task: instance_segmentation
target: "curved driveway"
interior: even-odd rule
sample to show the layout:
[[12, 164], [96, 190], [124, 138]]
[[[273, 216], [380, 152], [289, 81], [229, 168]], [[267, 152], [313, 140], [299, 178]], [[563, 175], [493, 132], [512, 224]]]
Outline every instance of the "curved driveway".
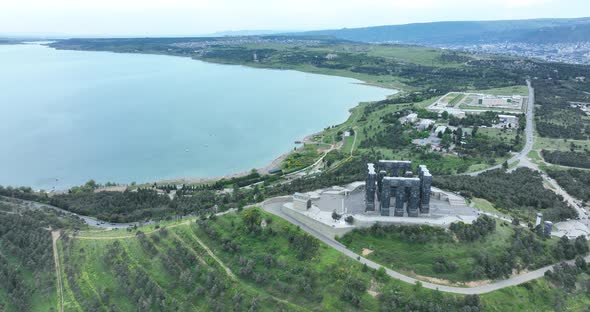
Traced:
[[[534, 89], [531, 85], [530, 81], [526, 80], [529, 94], [528, 97], [526, 111], [526, 124], [525, 131], [526, 139], [524, 148], [518, 153], [506, 161], [509, 165], [514, 163], [518, 161], [529, 161], [525, 159], [527, 155], [531, 150], [533, 146], [533, 127], [534, 105]], [[481, 173], [495, 169], [498, 169], [502, 167], [502, 163], [476, 172], [466, 173], [468, 175], [475, 176]]]
[[[522, 274], [506, 279], [474, 287], [459, 287], [440, 285], [419, 280], [390, 269], [357, 254], [350, 250], [345, 246], [334, 239], [308, 226], [285, 214], [281, 211], [281, 207], [284, 202], [275, 202], [267, 204], [263, 203], [262, 206], [264, 210], [280, 217], [299, 227], [303, 230], [341, 253], [374, 269], [378, 269], [383, 267], [388, 275], [393, 278], [412, 284], [419, 282], [426, 288], [450, 293], [463, 294], [483, 294], [504, 288], [514, 286], [536, 279], [543, 277], [545, 272], [551, 269], [553, 265], [546, 266], [542, 268]], [[590, 256], [586, 256], [585, 260], [590, 262]], [[566, 261], [571, 264], [574, 261]]]
[[[384, 268], [386, 272], [390, 277], [412, 284], [419, 282], [426, 288], [450, 293], [463, 294], [483, 294], [504, 288], [517, 285], [536, 279], [543, 277], [545, 272], [551, 269], [553, 265], [546, 266], [542, 268], [503, 280], [475, 287], [456, 287], [436, 284], [419, 280], [390, 269], [357, 254], [350, 250], [344, 245], [332, 238], [308, 226], [285, 214], [281, 210], [282, 205], [290, 199], [284, 197], [281, 201], [279, 198], [270, 199], [259, 205], [266, 211], [284, 219], [289, 222], [299, 227], [303, 230], [341, 253], [374, 269]], [[69, 212], [53, 206], [30, 201], [21, 200], [36, 209], [52, 209], [64, 212], [81, 218], [89, 225], [107, 228], [122, 228], [134, 225], [140, 225], [140, 223], [109, 223], [88, 217]], [[585, 261], [590, 261], [590, 255], [585, 257]], [[233, 211], [233, 210], [217, 214], [219, 215]], [[568, 261], [568, 263], [573, 263], [573, 261]], [[253, 204], [251, 207], [258, 206]]]

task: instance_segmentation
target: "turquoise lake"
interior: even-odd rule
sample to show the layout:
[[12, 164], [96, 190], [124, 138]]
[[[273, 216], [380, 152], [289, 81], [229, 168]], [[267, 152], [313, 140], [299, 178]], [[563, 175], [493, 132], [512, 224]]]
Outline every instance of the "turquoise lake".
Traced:
[[349, 114], [348, 110], [361, 101], [379, 100], [396, 91], [363, 85], [353, 79], [289, 71], [258, 69], [239, 66], [212, 64], [181, 57], [118, 53], [55, 50], [41, 45], [0, 45], [0, 185], [24, 185], [48, 190], [52, 188], [62, 189], [94, 179], [102, 183], [109, 181], [121, 183], [144, 182], [187, 177], [192, 178], [219, 176], [265, 166], [278, 156], [292, 149], [295, 141], [329, 126], [345, 121]]

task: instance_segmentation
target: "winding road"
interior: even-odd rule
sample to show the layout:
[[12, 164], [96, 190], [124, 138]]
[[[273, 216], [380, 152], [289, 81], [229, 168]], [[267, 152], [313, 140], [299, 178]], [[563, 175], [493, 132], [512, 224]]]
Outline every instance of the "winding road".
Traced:
[[[393, 278], [412, 284], [419, 282], [426, 288], [450, 293], [461, 294], [483, 294], [508, 287], [515, 286], [544, 276], [545, 272], [551, 269], [554, 265], [549, 265], [536, 270], [517, 275], [504, 280], [495, 281], [490, 283], [473, 287], [460, 287], [441, 285], [419, 280], [396, 271], [383, 267], [388, 275]], [[288, 221], [345, 255], [364, 264], [372, 268], [377, 269], [383, 266], [353, 252], [334, 239], [304, 224], [282, 212], [281, 207], [284, 202], [274, 202], [267, 204], [262, 204], [263, 209]], [[527, 84], [529, 94], [525, 113], [526, 115], [526, 124], [525, 131], [526, 139], [524, 148], [507, 161], [509, 165], [519, 161], [518, 167], [527, 167], [538, 170], [538, 167], [527, 158], [528, 153], [532, 150], [534, 142], [534, 89], [528, 79]], [[559, 187], [555, 181], [543, 173], [543, 178], [556, 188], [553, 190], [564, 197], [577, 210], [581, 217], [587, 215], [579, 205], [577, 201]], [[468, 175], [475, 176], [481, 173], [503, 167], [499, 164], [477, 172], [467, 173]], [[590, 255], [585, 257], [585, 261], [590, 261]], [[566, 261], [571, 264], [574, 261]]]
[[[483, 294], [504, 288], [514, 286], [536, 279], [543, 277], [545, 272], [551, 269], [553, 265], [546, 266], [542, 268], [515, 276], [510, 278], [474, 287], [461, 287], [441, 285], [419, 280], [388, 268], [361, 256], [348, 249], [345, 245], [283, 213], [281, 209], [282, 204], [290, 200], [286, 197], [281, 201], [277, 201], [276, 198], [264, 202], [259, 205], [254, 205], [249, 207], [260, 206], [266, 211], [284, 219], [289, 222], [299, 227], [303, 230], [341, 253], [374, 269], [384, 268], [386, 272], [390, 277], [412, 284], [421, 283], [423, 287], [444, 292], [459, 294]], [[56, 243], [59, 238], [59, 232], [53, 232], [52, 235], [55, 261], [58, 278], [58, 297], [63, 297], [63, 293], [62, 286], [59, 284], [61, 271]], [[105, 228], [121, 228], [128, 227], [130, 223], [121, 224], [104, 222], [99, 220], [67, 212], [67, 213], [81, 218], [88, 223], [89, 221], [97, 226]], [[65, 211], [49, 205], [28, 201], [22, 201], [39, 209], [54, 209], [60, 211]], [[235, 210], [231, 210], [216, 214], [221, 215]], [[590, 262], [590, 255], [585, 257], [585, 260]], [[97, 239], [113, 239], [113, 237], [105, 237]], [[83, 239], [90, 239], [86, 237], [77, 237]], [[120, 238], [133, 237], [131, 236], [126, 236]], [[568, 263], [573, 263], [573, 261], [568, 261]]]
[[[355, 253], [334, 239], [304, 224], [282, 212], [281, 207], [288, 199], [282, 201], [267, 201], [261, 205], [264, 210], [288, 221], [341, 253], [374, 269], [384, 268], [386, 272], [390, 277], [412, 284], [421, 283], [423, 287], [444, 292], [467, 295], [468, 294], [483, 294], [524, 283], [543, 277], [545, 272], [551, 269], [553, 265], [546, 266], [539, 269], [511, 277], [507, 279], [473, 287], [460, 287], [436, 284], [416, 279], [385, 267]], [[526, 110], [526, 126], [525, 130], [526, 140], [523, 150], [515, 155], [507, 161], [509, 165], [519, 161], [519, 166], [536, 167], [526, 157], [533, 147], [533, 136], [534, 90], [527, 79], [529, 94]], [[42, 209], [52, 209], [76, 216], [84, 220], [87, 225], [105, 228], [126, 228], [130, 226], [146, 224], [150, 223], [109, 223], [90, 217], [83, 216], [52, 206], [29, 201], [23, 201], [33, 208]], [[557, 191], [561, 190], [566, 195], [562, 195], [580, 212], [584, 210], [578, 206], [574, 199], [566, 193], [557, 185]], [[479, 171], [467, 174], [474, 176], [490, 170], [501, 168], [501, 164]], [[57, 233], [52, 233], [54, 246], [54, 256], [57, 255], [56, 242], [59, 237]], [[56, 260], [56, 271], [61, 271]], [[325, 155], [310, 167], [317, 165]], [[356, 132], [351, 152], [356, 142]], [[590, 255], [585, 257], [586, 261], [590, 261]], [[545, 180], [551, 179], [544, 175]], [[62, 286], [58, 283], [58, 289]]]
[[[545, 272], [551, 269], [554, 265], [545, 266], [539, 269], [487, 284], [474, 287], [460, 287], [441, 285], [419, 280], [388, 268], [361, 256], [350, 250], [344, 245], [332, 238], [327, 236], [289, 216], [282, 212], [281, 207], [284, 202], [274, 202], [267, 204], [261, 204], [264, 210], [284, 219], [289, 222], [299, 227], [306, 232], [343, 254], [371, 268], [376, 269], [383, 267], [388, 275], [393, 278], [412, 284], [421, 283], [423, 287], [444, 292], [467, 295], [470, 294], [484, 294], [508, 287], [515, 286], [536, 279], [544, 277]], [[590, 255], [585, 257], [585, 261], [590, 261]], [[566, 261], [572, 265], [573, 261]]]
[[[508, 166], [516, 162], [521, 162], [521, 167], [522, 165], [530, 167], [530, 165], [534, 166], [526, 157], [533, 147], [534, 137], [534, 119], [533, 121], [534, 113], [534, 89], [531, 85], [530, 81], [526, 80], [529, 95], [528, 93], [527, 105], [525, 113], [526, 117], [526, 122], [525, 133], [526, 139], [524, 148], [518, 153], [514, 155], [514, 156], [507, 160]], [[466, 173], [466, 175], [476, 176], [484, 172], [492, 170], [501, 168], [503, 164], [499, 164], [476, 172]]]
[[[531, 85], [531, 81], [527, 80], [528, 94], [529, 92], [527, 103], [526, 112], [526, 122], [525, 133], [526, 139], [524, 149], [506, 161], [510, 165], [516, 162], [519, 162], [517, 166], [509, 170], [512, 171], [519, 167], [527, 167], [534, 170], [540, 171], [538, 166], [530, 161], [527, 156], [532, 149], [534, 144], [534, 89]], [[576, 210], [580, 218], [587, 219], [589, 216], [578, 200], [573, 197], [564, 190], [559, 185], [555, 180], [549, 177], [546, 173], [542, 172], [542, 177], [548, 184], [552, 186], [552, 191], [564, 198], [566, 202]], [[497, 169], [503, 166], [500, 164], [475, 172], [467, 173], [467, 175], [475, 176], [487, 171]]]

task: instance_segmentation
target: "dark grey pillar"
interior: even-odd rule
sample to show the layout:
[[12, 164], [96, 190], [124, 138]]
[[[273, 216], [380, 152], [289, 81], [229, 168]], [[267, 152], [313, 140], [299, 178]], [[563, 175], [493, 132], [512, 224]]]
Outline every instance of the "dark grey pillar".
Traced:
[[380, 200], [380, 212], [381, 216], [389, 216], [390, 214], [390, 205], [391, 191], [391, 187], [390, 183], [388, 179], [384, 179], [382, 182], [382, 188]]
[[409, 196], [407, 208], [408, 214], [408, 216], [413, 217], [418, 217], [419, 213], [420, 190], [420, 180], [417, 179], [417, 180], [409, 182], [410, 186], [408, 187], [409, 191]]
[[366, 182], [365, 190], [366, 194], [365, 198], [366, 206], [366, 211], [375, 211], [375, 201], [376, 179], [376, 175], [374, 167], [374, 164], [370, 163], [367, 164], [368, 168], [368, 172]]
[[377, 181], [377, 193], [379, 198], [381, 198], [382, 190], [383, 178], [386, 177], [386, 171], [382, 170], [380, 170], [378, 174]]
[[405, 194], [406, 192], [405, 186], [403, 183], [399, 183], [398, 187], [396, 188], [395, 199], [396, 197], [394, 216], [403, 217], [404, 215]]
[[419, 167], [420, 189], [420, 213], [425, 214], [429, 213], [430, 200], [432, 180], [432, 176], [428, 170], [426, 166], [422, 165]]

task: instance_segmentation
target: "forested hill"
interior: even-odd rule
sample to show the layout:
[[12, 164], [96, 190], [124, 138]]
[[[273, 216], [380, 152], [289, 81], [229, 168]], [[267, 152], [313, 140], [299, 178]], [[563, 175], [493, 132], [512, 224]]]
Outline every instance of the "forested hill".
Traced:
[[348, 28], [333, 30], [323, 30], [298, 33], [302, 35], [329, 36], [341, 39], [362, 42], [389, 42], [426, 45], [449, 44], [491, 43], [496, 42], [528, 42], [532, 43], [549, 42], [568, 42], [587, 41], [590, 37], [590, 18], [577, 18], [573, 19], [541, 19], [519, 20], [485, 21], [459, 21], [424, 23], [417, 23], [401, 25], [393, 25], [358, 28]]

